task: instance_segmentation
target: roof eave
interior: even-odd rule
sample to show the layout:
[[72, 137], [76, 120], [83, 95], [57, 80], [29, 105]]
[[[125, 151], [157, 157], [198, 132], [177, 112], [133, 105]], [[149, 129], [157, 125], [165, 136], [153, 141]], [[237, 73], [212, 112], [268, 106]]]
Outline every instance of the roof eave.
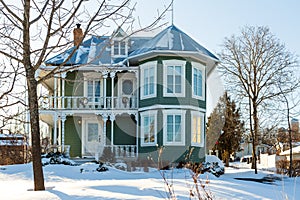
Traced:
[[127, 62], [127, 60], [135, 62], [142, 62], [142, 61], [150, 59], [154, 57], [162, 55], [165, 56], [172, 56], [176, 55], [186, 57], [186, 56], [191, 57], [201, 62], [202, 62], [206, 63], [207, 69], [207, 75], [209, 76], [211, 73], [220, 62], [220, 60], [204, 54], [200, 52], [190, 51], [183, 51], [157, 50], [153, 50], [144, 53], [131, 56], [124, 60], [124, 62]]

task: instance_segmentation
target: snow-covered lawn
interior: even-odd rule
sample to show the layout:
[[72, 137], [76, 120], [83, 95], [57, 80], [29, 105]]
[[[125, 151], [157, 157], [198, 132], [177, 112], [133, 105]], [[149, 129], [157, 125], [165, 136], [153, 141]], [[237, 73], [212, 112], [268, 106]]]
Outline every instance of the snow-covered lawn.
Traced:
[[[32, 174], [32, 164], [28, 164], [4, 166], [0, 166], [0, 200], [20, 199], [24, 200], [41, 199], [64, 199], [76, 200], [80, 199], [84, 200], [95, 199], [130, 199], [134, 200], [139, 199], [149, 199], [153, 200], [158, 199], [167, 199], [166, 188], [160, 172], [154, 169], [149, 172], [126, 172], [112, 168], [105, 172], [96, 172], [98, 165], [93, 163], [87, 163], [79, 166], [55, 165], [48, 165], [44, 167], [44, 171], [46, 191], [32, 191], [33, 187]], [[299, 178], [291, 178], [285, 177], [272, 183], [261, 183], [250, 181], [237, 180], [233, 178], [262, 178], [271, 172], [260, 171], [256, 176], [251, 169], [243, 169], [225, 168], [225, 174], [218, 178], [210, 174], [205, 174], [201, 175], [201, 181], [206, 185], [205, 189], [213, 195], [214, 199], [262, 199], [266, 200], [283, 199], [295, 200], [300, 198], [300, 182]], [[187, 169], [175, 169], [164, 172], [169, 184], [173, 184], [175, 193], [178, 199], [190, 199], [189, 192], [194, 186], [191, 174]], [[209, 180], [209, 184], [205, 184], [205, 180]]]

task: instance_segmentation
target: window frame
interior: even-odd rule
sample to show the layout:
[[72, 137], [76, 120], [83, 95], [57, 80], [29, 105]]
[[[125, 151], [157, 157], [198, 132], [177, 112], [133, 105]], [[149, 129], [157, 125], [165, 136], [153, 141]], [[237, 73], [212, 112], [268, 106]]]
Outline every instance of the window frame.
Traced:
[[[111, 48], [112, 56], [115, 57], [122, 57], [127, 56], [128, 52], [128, 41], [123, 39], [117, 40], [119, 39], [114, 39], [112, 42]], [[122, 43], [124, 43], [124, 48], [122, 48]], [[122, 50], [124, 50], [124, 54], [122, 54]], [[115, 51], [117, 48], [118, 52], [115, 52]], [[118, 45], [115, 44], [117, 43]]]
[[[163, 63], [163, 86], [164, 84], [163, 91], [163, 96], [166, 97], [185, 97], [185, 71], [186, 61], [182, 60], [164, 60]], [[167, 79], [168, 73], [167, 75], [168, 70], [168, 66], [169, 68], [170, 66], [177, 67], [175, 66], [180, 66], [182, 70], [181, 72], [182, 72], [180, 76], [181, 76], [181, 93], [168, 93]], [[176, 80], [172, 81], [175, 82], [175, 81]], [[175, 87], [175, 85], [172, 86]]]
[[[163, 144], [166, 146], [185, 146], [186, 133], [185, 132], [185, 122], [186, 110], [176, 110], [173, 109], [169, 110], [163, 110]], [[174, 116], [179, 115], [181, 116], [181, 134], [181, 141], [179, 142], [174, 142], [174, 139], [173, 140], [173, 142], [168, 142], [167, 139], [167, 117], [170, 115], [172, 115], [174, 119]], [[175, 134], [174, 130], [173, 133], [173, 138], [174, 138]], [[174, 124], [173, 125], [174, 127]]]
[[[197, 111], [191, 111], [191, 146], [200, 147], [204, 147], [204, 143], [205, 127], [205, 114], [201, 112]], [[200, 141], [193, 142], [194, 130], [194, 126], [193, 121], [194, 117], [200, 118], [200, 137], [199, 135]], [[198, 124], [197, 129], [199, 129]]]
[[[157, 95], [157, 61], [152, 61], [154, 62], [150, 62], [140, 65], [141, 72], [140, 95], [141, 93], [140, 98], [141, 100], [156, 97]], [[149, 79], [148, 83], [145, 83], [145, 70], [151, 70], [149, 69], [154, 68], [154, 72], [153, 89], [153, 94], [151, 94], [145, 95], [144, 92], [146, 85], [146, 84], [151, 84], [151, 83]], [[148, 90], [150, 90], [150, 86], [149, 85]]]
[[[103, 87], [102, 74], [90, 72], [88, 73], [84, 73], [84, 97], [88, 99], [90, 98], [89, 95], [88, 91], [89, 87], [89, 81], [93, 81], [93, 94], [92, 98], [93, 100], [92, 102], [88, 100], [88, 103], [96, 103], [103, 104], [103, 100], [102, 102], [103, 96], [103, 92], [104, 88]], [[95, 83], [99, 81], [100, 83], [100, 92], [99, 96], [100, 97], [96, 96], [95, 90]], [[95, 101], [96, 98], [99, 98], [99, 101]]]
[[[157, 111], [148, 111], [140, 113], [141, 119], [141, 146], [143, 147], [152, 146], [156, 146], [157, 144]], [[144, 128], [145, 117], [151, 117], [149, 116], [154, 117], [154, 142], [148, 142], [146, 143], [144, 139], [145, 139], [145, 126]]]
[[[192, 63], [192, 97], [197, 99], [202, 100], [204, 101], [205, 99], [205, 91], [206, 93], [205, 87], [206, 87], [205, 83], [206, 81], [205, 66], [199, 63], [193, 62]], [[202, 88], [202, 94], [201, 96], [196, 94], [194, 90], [195, 85], [195, 81], [194, 77], [195, 69], [201, 71], [202, 73], [202, 82], [201, 80]]]

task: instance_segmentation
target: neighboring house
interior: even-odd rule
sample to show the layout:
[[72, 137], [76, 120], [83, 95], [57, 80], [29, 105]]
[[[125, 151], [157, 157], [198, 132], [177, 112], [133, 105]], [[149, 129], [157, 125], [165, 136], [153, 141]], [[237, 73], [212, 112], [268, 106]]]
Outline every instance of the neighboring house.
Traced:
[[[154, 37], [145, 37], [129, 36], [121, 29], [115, 32], [111, 36], [93, 37], [83, 42], [77, 51], [65, 65], [62, 69], [71, 68], [68, 72], [43, 82], [43, 86], [47, 88], [49, 94], [40, 98], [40, 119], [48, 124], [50, 136], [52, 143], [64, 147], [70, 144], [70, 157], [94, 157], [99, 158], [103, 155], [104, 149], [109, 149], [117, 159], [146, 159], [150, 155], [157, 159], [159, 147], [164, 147], [161, 158], [166, 161], [184, 161], [188, 155], [192, 161], [203, 161], [205, 156], [205, 124], [206, 102], [206, 80], [219, 62], [218, 58], [172, 24]], [[56, 66], [64, 62], [73, 48], [48, 60], [45, 66], [40, 66], [39, 77], [43, 76]], [[82, 31], [79, 26], [75, 30], [75, 42]]]
[[[292, 150], [292, 160], [299, 160], [300, 162], [300, 146], [296, 146], [298, 147], [293, 147]], [[280, 156], [285, 156], [287, 160], [290, 160], [290, 149], [287, 150], [280, 153]]]

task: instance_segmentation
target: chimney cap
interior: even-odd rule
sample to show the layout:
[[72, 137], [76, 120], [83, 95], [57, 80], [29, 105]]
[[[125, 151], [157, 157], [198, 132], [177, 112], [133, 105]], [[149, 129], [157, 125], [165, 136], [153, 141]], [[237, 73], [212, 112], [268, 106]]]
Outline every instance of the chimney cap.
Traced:
[[76, 24], [77, 28], [80, 28], [81, 25], [82, 24], [78, 23]]

